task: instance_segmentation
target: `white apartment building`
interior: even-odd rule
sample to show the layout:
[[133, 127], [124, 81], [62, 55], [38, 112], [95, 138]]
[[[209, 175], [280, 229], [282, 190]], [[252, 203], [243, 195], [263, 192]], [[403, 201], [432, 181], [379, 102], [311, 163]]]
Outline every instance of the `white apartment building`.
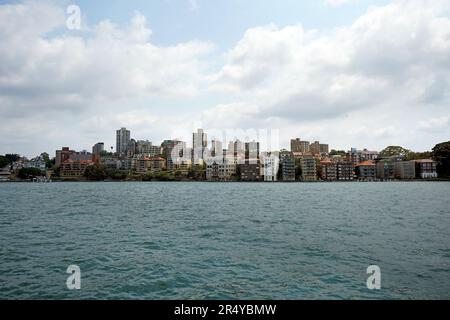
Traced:
[[268, 181], [272, 182], [277, 181], [277, 177], [279, 168], [279, 158], [277, 155], [270, 153], [263, 155], [262, 160], [262, 164], [263, 164], [262, 168], [264, 179], [264, 181]]

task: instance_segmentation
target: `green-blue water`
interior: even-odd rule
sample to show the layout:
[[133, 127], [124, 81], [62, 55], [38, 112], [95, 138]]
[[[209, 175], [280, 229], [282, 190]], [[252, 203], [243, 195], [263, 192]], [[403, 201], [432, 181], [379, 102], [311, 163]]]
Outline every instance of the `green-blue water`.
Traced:
[[[102, 183], [0, 184], [0, 299], [7, 299], [325, 299], [390, 299], [450, 299], [450, 183], [409, 182], [405, 183], [302, 183], [287, 184], [201, 183]], [[366, 270], [369, 265], [380, 265], [382, 277], [382, 290], [372, 291], [366, 288]], [[66, 268], [74, 263], [81, 268], [81, 290], [71, 291], [66, 288]]]

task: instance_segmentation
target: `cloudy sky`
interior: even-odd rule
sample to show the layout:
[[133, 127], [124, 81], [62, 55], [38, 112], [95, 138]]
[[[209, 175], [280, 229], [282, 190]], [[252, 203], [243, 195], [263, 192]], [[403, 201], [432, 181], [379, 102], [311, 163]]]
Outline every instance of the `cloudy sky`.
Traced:
[[[111, 146], [115, 144], [115, 130], [123, 126], [130, 128], [135, 139], [147, 139], [159, 144], [165, 138], [181, 138], [189, 141], [191, 132], [199, 126], [211, 132], [229, 129], [279, 129], [280, 145], [287, 148], [292, 137], [329, 143], [332, 148], [347, 149], [351, 147], [380, 149], [388, 145], [400, 145], [418, 151], [430, 150], [436, 143], [450, 140], [450, 0], [367, 1], [363, 0], [245, 0], [212, 1], [208, 0], [58, 1], [0, 1], [0, 153], [18, 153], [32, 157], [44, 151], [51, 153], [62, 146], [89, 150], [94, 143], [102, 141]], [[67, 28], [67, 7], [75, 3], [81, 10], [81, 30]]]

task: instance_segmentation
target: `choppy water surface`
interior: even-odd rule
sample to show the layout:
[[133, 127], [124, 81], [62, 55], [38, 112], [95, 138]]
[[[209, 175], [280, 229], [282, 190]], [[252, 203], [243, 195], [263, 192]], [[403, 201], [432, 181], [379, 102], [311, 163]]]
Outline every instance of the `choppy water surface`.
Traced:
[[[450, 183], [409, 182], [405, 183], [296, 183], [292, 184], [196, 183], [102, 183], [0, 184], [0, 299], [311, 299], [387, 299], [450, 298]], [[380, 266], [382, 274], [382, 289], [377, 292], [366, 288], [366, 268], [374, 264]], [[81, 290], [71, 291], [66, 288], [66, 269], [71, 263], [81, 267]]]

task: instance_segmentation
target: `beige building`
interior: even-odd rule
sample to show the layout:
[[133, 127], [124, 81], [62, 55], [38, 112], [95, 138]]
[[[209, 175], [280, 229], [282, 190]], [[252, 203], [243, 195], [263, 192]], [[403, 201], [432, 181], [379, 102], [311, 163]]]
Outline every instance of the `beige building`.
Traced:
[[314, 157], [305, 157], [300, 160], [300, 161], [302, 173], [302, 181], [317, 181], [317, 174], [316, 161]]
[[321, 176], [322, 180], [329, 181], [333, 181], [337, 180], [337, 164], [329, 159], [327, 159], [320, 162], [321, 166]]
[[60, 172], [60, 176], [66, 178], [75, 178], [82, 177], [84, 174], [87, 167], [94, 164], [93, 161], [87, 160], [72, 160], [70, 159], [61, 164]]
[[158, 172], [166, 169], [166, 161], [164, 158], [160, 157], [153, 157], [149, 159], [150, 165], [150, 170], [153, 172]]
[[291, 140], [291, 152], [299, 153], [297, 152], [303, 153], [310, 152], [310, 143], [307, 141], [303, 141], [299, 138], [297, 138]]
[[328, 144], [322, 144], [318, 141], [314, 141], [316, 142], [310, 144], [309, 149], [310, 152], [315, 155], [318, 154], [328, 154], [329, 152], [329, 148]]
[[415, 161], [399, 161], [394, 164], [394, 175], [396, 179], [414, 179], [416, 178], [415, 165]]
[[237, 167], [234, 161], [229, 161], [217, 162], [215, 161], [206, 165], [206, 181], [233, 181], [236, 174], [236, 169]]

